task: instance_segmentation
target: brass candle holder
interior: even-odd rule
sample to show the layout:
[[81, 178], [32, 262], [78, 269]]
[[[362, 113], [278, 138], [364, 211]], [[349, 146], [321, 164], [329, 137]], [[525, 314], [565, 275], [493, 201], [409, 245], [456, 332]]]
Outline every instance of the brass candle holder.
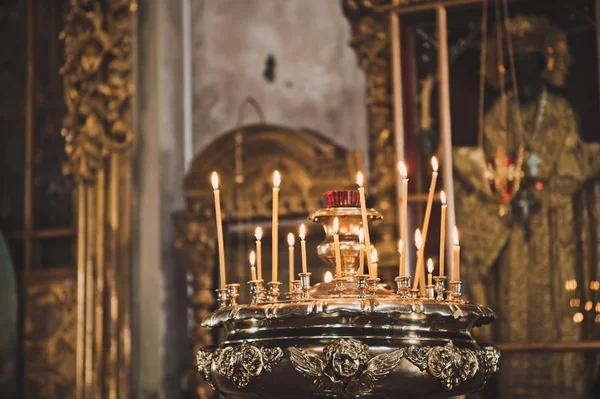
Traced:
[[305, 273], [299, 273], [300, 281], [301, 281], [302, 293], [302, 299], [310, 299], [311, 295], [310, 294], [311, 287], [310, 282], [310, 278], [311, 274], [312, 273], [309, 272]]
[[344, 292], [346, 289], [345, 285], [346, 281], [346, 279], [342, 277], [334, 279], [335, 285], [335, 289], [340, 298], [343, 297]]
[[216, 289], [217, 295], [217, 299], [218, 305], [220, 308], [229, 306], [228, 305], [229, 300], [228, 289], [226, 288], [218, 288], [220, 289]]
[[459, 280], [455, 280], [450, 282], [450, 289], [448, 292], [448, 299], [449, 301], [460, 302], [462, 297], [462, 288], [463, 282]]
[[267, 301], [270, 302], [276, 302], [278, 299], [280, 295], [280, 287], [282, 283], [280, 282], [270, 281], [272, 282], [268, 282]]
[[239, 290], [240, 284], [236, 283], [232, 283], [226, 285], [227, 294], [229, 299], [229, 305], [232, 306], [238, 306], [237, 299], [239, 296]]
[[407, 299], [411, 297], [410, 292], [410, 282], [411, 276], [399, 276], [395, 278], [395, 282], [397, 283], [397, 295], [404, 299]]
[[263, 289], [263, 280], [256, 279], [258, 280], [252, 280], [248, 282], [250, 294], [251, 294], [251, 304], [254, 305], [264, 302]]
[[444, 299], [444, 295], [446, 290], [446, 286], [445, 288], [447, 277], [445, 276], [435, 276], [433, 277], [435, 284], [436, 300], [439, 301], [443, 301]]
[[366, 275], [358, 275], [356, 279], [357, 279], [357, 287], [359, 291], [358, 298], [361, 299], [366, 299], [367, 297], [366, 293], [367, 289], [367, 280], [368, 276]]

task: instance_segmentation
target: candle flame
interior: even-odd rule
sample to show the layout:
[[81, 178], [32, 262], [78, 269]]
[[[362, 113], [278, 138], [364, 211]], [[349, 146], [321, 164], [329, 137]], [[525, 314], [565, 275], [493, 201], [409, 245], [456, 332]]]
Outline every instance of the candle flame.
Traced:
[[262, 239], [263, 233], [261, 227], [257, 227], [255, 230], [255, 237], [257, 241], [260, 241]]
[[327, 271], [324, 276], [324, 281], [325, 283], [329, 283], [329, 282], [333, 281], [333, 276], [331, 272], [329, 271]]
[[359, 238], [359, 242], [360, 244], [364, 244], [364, 231], [362, 227], [360, 229], [359, 227], [359, 232], [358, 234]]
[[401, 255], [403, 253], [403, 249], [402, 240], [399, 240], [398, 243], [398, 251]]
[[302, 239], [300, 240], [305, 240], [306, 234], [306, 228], [304, 224], [301, 224], [299, 231], [299, 237]]
[[440, 194], [440, 197], [442, 205], [446, 205], [446, 196], [444, 191], [442, 190]]
[[418, 251], [419, 249], [420, 251], [422, 244], [422, 238], [421, 233], [419, 229], [416, 229], [415, 234], [415, 245]]
[[458, 231], [456, 226], [454, 226], [453, 229], [453, 242], [455, 246], [459, 246], [459, 240]]
[[377, 251], [374, 247], [371, 253], [371, 259], [372, 263], [378, 263], [379, 260]]
[[428, 273], [431, 274], [433, 273], [434, 267], [433, 262], [431, 258], [429, 258], [427, 262], [427, 265]]
[[252, 250], [249, 255], [249, 262], [251, 266], [251, 267], [255, 267], [256, 263], [256, 254], [254, 250]]
[[400, 161], [398, 164], [398, 169], [401, 176], [406, 179], [408, 177], [407, 173], [407, 169], [405, 164], [403, 163], [405, 162]]
[[213, 190], [217, 190], [219, 185], [219, 180], [218, 175], [215, 170], [215, 172], [212, 173], [211, 177], [211, 181], [213, 189]]
[[281, 177], [279, 171], [275, 170], [274, 174], [273, 175], [273, 185], [276, 189], [277, 188], [280, 186], [281, 181]]
[[339, 230], [339, 220], [336, 216], [334, 219], [333, 226], [333, 234], [338, 234]]
[[363, 187], [364, 182], [363, 179], [363, 175], [361, 171], [357, 172], [356, 183], [357, 183], [359, 187]]
[[288, 246], [293, 247], [295, 243], [295, 238], [293, 233], [289, 233], [287, 237]]
[[431, 163], [433, 171], [436, 172], [438, 171], [438, 168], [439, 166], [437, 158], [434, 155], [431, 159]]

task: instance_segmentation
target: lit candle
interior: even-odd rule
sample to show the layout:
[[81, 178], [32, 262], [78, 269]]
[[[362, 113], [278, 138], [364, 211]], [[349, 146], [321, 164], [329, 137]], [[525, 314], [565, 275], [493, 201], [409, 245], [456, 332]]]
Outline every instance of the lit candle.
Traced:
[[[417, 250], [416, 256], [417, 260], [416, 270], [415, 274], [417, 275], [419, 272], [419, 261], [422, 259], [420, 255], [422, 246], [422, 238], [421, 233], [419, 229], [416, 229], [415, 234], [415, 246]], [[418, 285], [418, 278], [415, 277], [414, 280], [413, 285], [413, 289], [417, 289]]]
[[249, 262], [251, 266], [251, 270], [252, 280], [257, 280], [256, 263], [256, 254], [254, 250], [250, 252], [249, 258]]
[[[421, 258], [424, 257], [429, 223], [431, 212], [432, 205], [438, 173], [438, 162], [436, 158], [432, 156], [431, 161], [433, 171], [430, 185], [424, 220], [422, 231], [422, 238], [423, 242], [422, 246], [422, 250], [420, 253]], [[417, 263], [422, 266], [417, 275], [419, 277], [421, 286], [421, 294], [424, 295], [425, 293], [425, 272], [423, 267], [424, 263], [423, 258]]]
[[432, 278], [433, 268], [434, 270], [433, 262], [431, 258], [429, 258], [427, 262], [428, 275], [428, 279], [427, 281], [429, 286], [433, 285], [432, 282]]
[[358, 274], [363, 276], [364, 272], [364, 232], [363, 227], [359, 228], [359, 267]]
[[447, 209], [446, 198], [445, 192], [442, 190], [440, 194], [441, 201], [442, 205], [441, 206], [441, 215], [440, 238], [440, 244], [439, 267], [439, 275], [444, 277], [445, 255], [445, 243], [446, 221], [446, 213]]
[[255, 231], [256, 245], [257, 270], [257, 276], [259, 280], [262, 280], [262, 245], [261, 241], [263, 233], [261, 227], [257, 227]]
[[398, 244], [399, 262], [399, 276], [402, 276], [403, 268], [403, 263], [402, 265], [403, 259], [403, 249], [402, 245], [403, 241], [399, 239]]
[[333, 276], [331, 272], [329, 271], [327, 271], [324, 276], [324, 282], [327, 283], [332, 282], [333, 280]]
[[291, 293], [293, 289], [294, 271], [294, 250], [295, 238], [293, 233], [289, 233], [287, 237], [288, 246], [289, 250], [289, 277], [290, 291]]
[[274, 282], [278, 281], [278, 200], [279, 188], [281, 181], [280, 173], [276, 170], [273, 175], [273, 192], [272, 215], [272, 281]]
[[[408, 186], [408, 178], [406, 165], [402, 162], [398, 163], [399, 174], [403, 177], [402, 194], [402, 225], [400, 226], [401, 232], [401, 241], [406, 247], [408, 246], [408, 242], [406, 238], [408, 226], [407, 213]], [[405, 263], [406, 271], [404, 274], [406, 276], [410, 276], [410, 270], [409, 265], [406, 261], [406, 259], [402, 259], [400, 265], [400, 275], [403, 276], [402, 269], [402, 260]], [[401, 254], [408, 253], [407, 248], [402, 249]]]
[[362, 221], [362, 225], [364, 233], [365, 245], [367, 258], [367, 262], [369, 270], [371, 277], [374, 277], [371, 272], [372, 266], [371, 248], [369, 232], [367, 215], [366, 210], [366, 203], [365, 192], [363, 184], [363, 176], [361, 172], [358, 172], [356, 181], [359, 187], [358, 189], [360, 198], [361, 210]]
[[302, 273], [307, 273], [307, 269], [306, 248], [306, 243], [305, 239], [306, 235], [306, 229], [304, 224], [303, 223], [300, 227], [299, 236], [301, 240], [301, 247], [302, 269]]
[[460, 281], [460, 249], [458, 233], [456, 226], [454, 226], [453, 229], [453, 240], [454, 246], [453, 250], [454, 258], [454, 270], [453, 275], [454, 273], [453, 280], [456, 281]]
[[340, 249], [339, 236], [339, 219], [335, 216], [333, 224], [333, 232], [334, 244], [335, 254], [336, 274], [336, 278], [342, 278], [341, 259]]
[[379, 260], [377, 251], [374, 247], [371, 254], [371, 266], [373, 270], [372, 277], [373, 278], [378, 278], [378, 262]]
[[211, 178], [214, 196], [215, 206], [215, 212], [217, 232], [218, 246], [219, 256], [220, 270], [221, 288], [224, 288], [226, 284], [226, 278], [225, 257], [223, 237], [222, 220], [220, 201], [220, 193], [218, 188], [219, 182], [218, 176], [216, 172], [213, 172]]

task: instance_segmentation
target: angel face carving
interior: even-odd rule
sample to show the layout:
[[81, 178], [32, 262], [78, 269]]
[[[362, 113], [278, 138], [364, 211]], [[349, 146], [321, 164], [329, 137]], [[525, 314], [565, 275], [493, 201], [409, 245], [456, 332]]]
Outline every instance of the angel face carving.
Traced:
[[398, 364], [404, 356], [403, 350], [399, 349], [373, 357], [369, 356], [369, 347], [361, 342], [353, 339], [341, 339], [326, 346], [320, 356], [306, 352], [305, 350], [294, 347], [290, 348], [290, 359], [296, 370], [304, 376], [314, 378], [313, 383], [323, 391], [344, 394], [355, 394], [371, 392], [375, 387], [375, 382], [387, 376]]
[[346, 378], [351, 378], [357, 375], [362, 370], [369, 360], [368, 350], [368, 346], [356, 340], [346, 340], [342, 339], [335, 344], [327, 346], [324, 350], [326, 364], [330, 366], [334, 375], [341, 379]]

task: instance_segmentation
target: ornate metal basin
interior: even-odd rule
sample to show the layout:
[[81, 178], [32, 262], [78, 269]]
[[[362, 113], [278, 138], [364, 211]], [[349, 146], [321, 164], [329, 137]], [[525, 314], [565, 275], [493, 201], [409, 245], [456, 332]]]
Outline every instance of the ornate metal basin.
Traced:
[[475, 391], [482, 388], [498, 367], [499, 352], [495, 347], [478, 344], [471, 335], [472, 328], [494, 321], [496, 317], [491, 309], [467, 303], [393, 297], [351, 298], [342, 297], [224, 307], [207, 316], [202, 325], [211, 328], [224, 328], [227, 335], [225, 341], [218, 347], [204, 348], [197, 353], [199, 373], [219, 392], [247, 398], [355, 397], [390, 398], [446, 398]]

